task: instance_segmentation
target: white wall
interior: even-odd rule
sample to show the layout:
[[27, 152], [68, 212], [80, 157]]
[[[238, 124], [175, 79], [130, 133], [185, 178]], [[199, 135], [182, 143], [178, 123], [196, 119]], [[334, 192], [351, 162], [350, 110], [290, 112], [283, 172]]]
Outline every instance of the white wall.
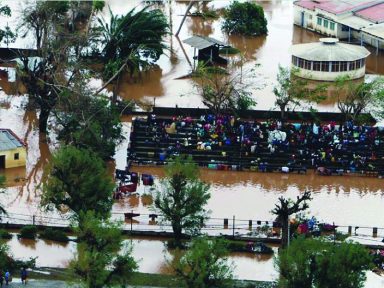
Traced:
[[341, 76], [349, 75], [352, 79], [357, 79], [363, 77], [365, 74], [365, 66], [364, 66], [357, 70], [352, 71], [334, 72], [313, 71], [300, 68], [296, 66], [292, 65], [294, 68], [298, 69], [297, 73], [296, 75], [300, 77], [313, 80], [326, 81], [335, 81], [335, 79]]

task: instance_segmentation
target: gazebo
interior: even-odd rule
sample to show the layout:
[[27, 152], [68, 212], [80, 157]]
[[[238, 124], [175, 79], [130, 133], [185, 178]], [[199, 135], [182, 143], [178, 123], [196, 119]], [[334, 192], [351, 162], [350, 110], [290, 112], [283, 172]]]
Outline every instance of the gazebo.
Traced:
[[292, 56], [292, 67], [297, 69], [296, 75], [300, 77], [314, 80], [327, 81], [335, 81], [335, 79], [341, 76], [347, 75], [352, 79], [357, 79], [363, 77], [365, 74], [365, 60], [371, 53], [365, 48], [361, 46], [342, 43], [341, 44], [337, 38], [321, 38], [319, 42], [293, 45], [291, 48]]
[[[228, 61], [224, 58], [219, 55], [220, 48], [225, 47], [229, 47], [226, 44], [216, 39], [209, 37], [196, 35], [184, 40], [183, 42], [193, 47], [194, 49], [194, 60], [202, 61], [208, 64], [216, 64], [227, 65]], [[196, 50], [198, 50], [198, 54], [196, 58]]]

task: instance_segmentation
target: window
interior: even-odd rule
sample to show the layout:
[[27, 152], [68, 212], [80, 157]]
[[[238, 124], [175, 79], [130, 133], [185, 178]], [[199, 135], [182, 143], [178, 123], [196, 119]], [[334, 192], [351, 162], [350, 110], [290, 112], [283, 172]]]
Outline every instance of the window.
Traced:
[[328, 28], [328, 23], [329, 21], [324, 19], [324, 24], [322, 25], [326, 28]]
[[297, 66], [301, 68], [303, 68], [304, 64], [304, 60], [300, 58], [298, 58], [298, 65]]
[[341, 30], [344, 32], [349, 31], [349, 27], [345, 25], [342, 25]]
[[321, 62], [319, 61], [315, 61], [313, 65], [313, 70], [316, 71], [321, 71]]
[[340, 72], [347, 71], [348, 71], [348, 62], [344, 61], [342, 62], [340, 62]]
[[356, 62], [355, 60], [356, 65], [356, 69], [362, 68], [361, 67], [361, 60], [357, 60]]
[[297, 57], [293, 56], [292, 57], [292, 64], [296, 66], [297, 66]]
[[356, 65], [354, 60], [353, 62], [349, 62], [349, 70], [351, 71], [356, 69]]
[[340, 62], [336, 61], [333, 61], [332, 64], [332, 70], [330, 71], [335, 72], [339, 72], [340, 70]]
[[329, 62], [321, 62], [321, 71], [328, 72], [329, 72]]
[[311, 70], [311, 65], [312, 61], [309, 61], [305, 60], [304, 63], [304, 69], [309, 70]]
[[14, 160], [19, 160], [19, 153], [15, 153], [14, 156]]
[[330, 22], [330, 28], [331, 30], [335, 30], [335, 23], [334, 22]]
[[322, 25], [322, 18], [318, 17], [317, 18], [317, 25]]

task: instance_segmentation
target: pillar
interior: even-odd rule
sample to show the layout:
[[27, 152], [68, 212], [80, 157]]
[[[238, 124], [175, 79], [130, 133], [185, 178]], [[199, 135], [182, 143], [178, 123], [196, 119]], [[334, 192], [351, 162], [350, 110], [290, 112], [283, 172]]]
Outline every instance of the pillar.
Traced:
[[376, 227], [374, 227], [373, 230], [373, 237], [377, 237], [378, 232], [378, 228]]

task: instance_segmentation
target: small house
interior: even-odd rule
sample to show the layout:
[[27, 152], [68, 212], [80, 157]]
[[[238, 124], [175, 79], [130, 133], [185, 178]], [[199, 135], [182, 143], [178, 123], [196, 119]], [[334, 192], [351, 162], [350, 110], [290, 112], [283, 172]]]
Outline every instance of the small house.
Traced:
[[18, 167], [26, 165], [26, 146], [23, 141], [16, 136], [10, 129], [0, 129], [0, 169], [4, 169]]

